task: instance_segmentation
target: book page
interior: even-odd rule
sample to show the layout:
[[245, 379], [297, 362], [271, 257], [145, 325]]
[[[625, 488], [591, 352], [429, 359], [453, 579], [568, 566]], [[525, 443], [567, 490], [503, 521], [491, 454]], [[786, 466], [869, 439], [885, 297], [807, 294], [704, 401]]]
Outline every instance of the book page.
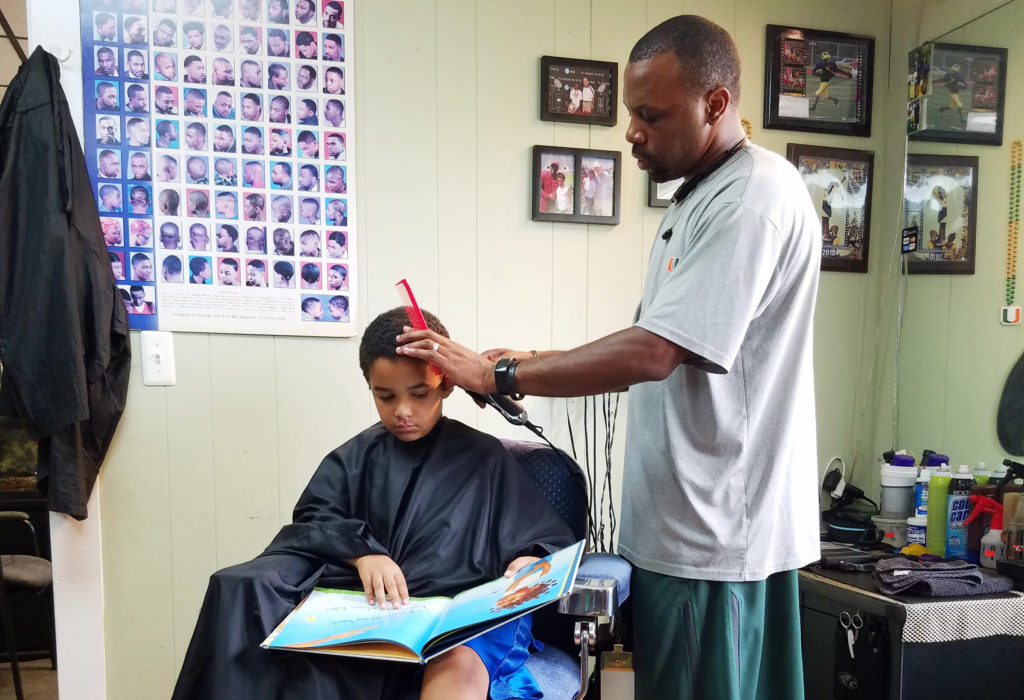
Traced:
[[450, 600], [442, 597], [428, 598], [412, 598], [409, 605], [403, 605], [399, 610], [383, 610], [368, 605], [363, 592], [316, 588], [278, 627], [261, 646], [268, 648], [284, 648], [310, 650], [344, 644], [382, 640], [394, 642], [411, 649], [418, 655]]
[[488, 620], [497, 620], [504, 617], [515, 617], [551, 602], [569, 593], [580, 561], [585, 543], [581, 541], [523, 568], [512, 578], [501, 578], [465, 591], [455, 596], [439, 621], [431, 638], [435, 640], [452, 631]]

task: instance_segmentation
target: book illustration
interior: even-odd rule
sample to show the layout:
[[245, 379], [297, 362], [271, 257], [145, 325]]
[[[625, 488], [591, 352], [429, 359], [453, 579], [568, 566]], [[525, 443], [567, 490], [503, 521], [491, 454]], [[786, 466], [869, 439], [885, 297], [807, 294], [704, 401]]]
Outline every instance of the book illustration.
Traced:
[[367, 605], [365, 592], [316, 588], [290, 613], [262, 644], [262, 648], [337, 654], [423, 662], [493, 628], [570, 594], [585, 542], [580, 542], [523, 568], [511, 581], [503, 577], [464, 591], [453, 597], [410, 598], [410, 603], [396, 610], [384, 610]]

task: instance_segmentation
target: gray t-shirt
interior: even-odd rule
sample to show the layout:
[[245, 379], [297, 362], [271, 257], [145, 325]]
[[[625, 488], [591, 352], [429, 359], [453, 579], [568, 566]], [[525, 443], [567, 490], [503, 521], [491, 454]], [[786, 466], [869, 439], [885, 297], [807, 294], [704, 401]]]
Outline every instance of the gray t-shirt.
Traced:
[[[701, 356], [695, 363], [681, 365], [664, 381], [643, 383], [630, 387], [620, 552], [636, 566], [666, 575], [707, 580], [738, 581], [761, 580], [775, 572], [797, 568], [818, 558], [817, 470], [812, 343], [812, 325], [820, 265], [820, 224], [803, 182], [795, 168], [778, 155], [749, 143], [665, 214], [652, 250], [637, 325]], [[672, 228], [668, 241], [661, 235]]]

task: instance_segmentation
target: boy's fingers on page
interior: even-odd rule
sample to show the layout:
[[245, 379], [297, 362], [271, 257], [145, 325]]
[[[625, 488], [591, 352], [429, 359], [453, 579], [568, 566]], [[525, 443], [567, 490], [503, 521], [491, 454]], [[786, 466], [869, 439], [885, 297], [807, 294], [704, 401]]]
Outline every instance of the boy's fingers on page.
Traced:
[[379, 574], [375, 574], [373, 577], [373, 592], [380, 609], [387, 609], [387, 602], [386, 593], [383, 576]]
[[389, 600], [392, 608], [397, 609], [401, 607], [403, 597], [400, 593], [398, 580], [401, 576], [400, 572], [396, 574], [390, 571], [385, 578], [386, 588], [388, 592]]
[[398, 596], [397, 600], [400, 600], [402, 604], [408, 605], [410, 603], [407, 585], [403, 575], [400, 570], [396, 577], [396, 585]]

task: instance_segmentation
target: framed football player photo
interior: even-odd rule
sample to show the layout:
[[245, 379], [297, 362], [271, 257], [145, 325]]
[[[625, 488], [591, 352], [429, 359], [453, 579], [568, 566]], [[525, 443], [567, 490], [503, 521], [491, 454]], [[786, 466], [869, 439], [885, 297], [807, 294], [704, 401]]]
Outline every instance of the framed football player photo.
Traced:
[[904, 225], [919, 232], [917, 250], [907, 254], [908, 269], [909, 273], [944, 274], [974, 274], [977, 238], [978, 156], [967, 156], [908, 154], [904, 195]]
[[915, 140], [1002, 145], [1008, 50], [1004, 48], [938, 43], [930, 43], [913, 50], [908, 57], [908, 135]]
[[591, 60], [542, 56], [540, 82], [540, 120], [615, 126], [617, 119], [618, 87], [618, 72], [617, 63]]
[[774, 25], [768, 25], [766, 31], [764, 128], [768, 128], [862, 136], [870, 136], [874, 59], [874, 38], [835, 32]]
[[821, 223], [822, 245], [820, 270], [867, 273], [871, 196], [873, 185], [873, 152], [790, 143], [787, 147], [787, 158], [798, 170], [807, 188]]

